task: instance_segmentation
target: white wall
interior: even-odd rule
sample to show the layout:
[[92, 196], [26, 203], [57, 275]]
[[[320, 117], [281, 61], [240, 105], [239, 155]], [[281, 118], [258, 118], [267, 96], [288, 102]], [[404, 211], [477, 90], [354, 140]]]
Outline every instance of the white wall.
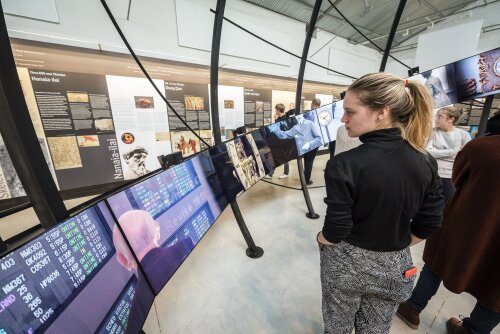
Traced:
[[[476, 9], [452, 16], [441, 21], [435, 24], [433, 29], [429, 27], [424, 33], [435, 31], [447, 28], [452, 28], [465, 23], [479, 20], [483, 20], [483, 27], [499, 23], [498, 20], [498, 13], [500, 13], [500, 1], [481, 8]], [[500, 30], [497, 30], [480, 34], [477, 48], [469, 50], [468, 57], [482, 52], [496, 48], [500, 46]], [[412, 67], [419, 66], [415, 61], [417, 48], [414, 48], [407, 51], [394, 53], [395, 57]], [[389, 59], [386, 70], [404, 77], [407, 77], [407, 69], [393, 60]], [[417, 42], [419, 36], [416, 36], [406, 41], [401, 45], [409, 45]], [[447, 56], [450, 62], [456, 61], [462, 58], [450, 53]], [[475, 2], [464, 9], [464, 10], [472, 8], [484, 3], [482, 2]], [[447, 41], [441, 41], [444, 43]]]
[[[130, 15], [130, 20], [126, 20], [128, 1], [118, 0], [108, 0], [109, 5], [133, 48], [140, 55], [206, 65], [210, 64], [210, 53], [206, 48], [193, 46], [187, 47], [179, 45], [179, 36], [187, 26], [204, 38], [211, 35], [214, 15], [209, 9], [215, 9], [215, 0], [133, 0]], [[20, 38], [102, 50], [127, 53], [125, 48], [99, 1], [55, 0], [60, 23], [52, 23], [9, 15], [5, 15], [10, 36]], [[261, 31], [267, 31], [272, 40], [282, 35], [286, 41], [284, 45], [293, 53], [301, 55], [305, 36], [305, 24], [239, 0], [227, 1], [225, 16], [248, 28], [261, 27]], [[230, 38], [225, 40], [223, 35], [222, 46], [223, 53], [219, 59], [222, 67], [287, 77], [296, 77], [300, 61], [290, 55], [289, 60], [270, 61], [261, 56], [245, 57], [234, 52], [238, 47], [244, 50], [264, 50], [260, 41], [250, 36], [240, 41]], [[311, 59], [328, 67], [330, 47], [352, 52], [378, 62], [380, 57], [374, 50], [363, 46], [354, 46], [338, 36]], [[329, 74], [326, 70], [309, 65], [306, 68], [305, 79], [340, 84], [349, 84], [351, 80], [337, 75]], [[189, 23], [183, 22], [183, 29], [178, 30], [177, 21], [179, 17], [177, 10], [178, 6], [195, 6], [197, 9]], [[317, 38], [311, 42], [310, 55], [331, 40], [334, 35], [320, 31]], [[342, 70], [346, 73], [351, 73], [357, 66], [353, 63]], [[211, 19], [201, 20], [199, 16], [204, 14]], [[230, 28], [226, 21], [224, 31]]]

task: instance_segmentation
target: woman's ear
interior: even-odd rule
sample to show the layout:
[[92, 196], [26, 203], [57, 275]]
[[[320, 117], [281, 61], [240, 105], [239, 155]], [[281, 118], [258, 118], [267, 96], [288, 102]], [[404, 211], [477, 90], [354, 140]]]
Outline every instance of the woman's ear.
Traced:
[[376, 109], [377, 115], [377, 121], [383, 121], [389, 117], [389, 108], [386, 106], [385, 106], [381, 108], [377, 110]]

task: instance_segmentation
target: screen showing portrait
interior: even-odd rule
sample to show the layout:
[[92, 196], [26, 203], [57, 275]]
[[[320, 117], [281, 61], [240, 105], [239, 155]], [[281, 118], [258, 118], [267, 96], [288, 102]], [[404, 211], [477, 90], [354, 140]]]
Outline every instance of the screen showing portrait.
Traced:
[[215, 167], [209, 153], [205, 151], [182, 163], [160, 172], [114, 195], [110, 196], [107, 200], [117, 220], [155, 293], [157, 295], [184, 260], [226, 207], [228, 202], [222, 190], [222, 186], [216, 173]]
[[[321, 146], [323, 143], [320, 127], [315, 110], [310, 111], [286, 120], [279, 122], [267, 127], [268, 131], [279, 140], [294, 139], [298, 156], [301, 156], [308, 152]], [[282, 122], [285, 122], [286, 126], [282, 126]]]
[[455, 68], [454, 64], [444, 66], [423, 72], [408, 79], [411, 80], [415, 80], [423, 84], [429, 92], [432, 98], [434, 108], [440, 108], [458, 101], [457, 92], [457, 86], [455, 78]]
[[289, 161], [298, 157], [298, 152], [295, 138], [289, 138], [285, 136], [278, 136], [277, 133], [288, 131], [297, 123], [295, 116], [287, 119], [271, 124], [259, 129], [264, 139], [268, 144], [276, 166], [279, 166]]

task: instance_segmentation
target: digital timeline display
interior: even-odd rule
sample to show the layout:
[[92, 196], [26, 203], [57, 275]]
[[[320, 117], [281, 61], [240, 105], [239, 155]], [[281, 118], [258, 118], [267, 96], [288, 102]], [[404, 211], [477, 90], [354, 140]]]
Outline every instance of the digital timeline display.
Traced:
[[73, 292], [88, 280], [99, 267], [111, 254], [113, 249], [109, 236], [98, 214], [94, 208], [90, 208], [71, 218], [25, 245], [9, 254], [0, 260], [1, 285], [0, 290], [0, 333], [31, 333], [49, 323], [60, 311], [60, 307], [69, 299]]
[[164, 213], [171, 207], [201, 184], [195, 172], [191, 161], [187, 162], [173, 167], [140, 183], [129, 188], [125, 191], [130, 202], [134, 208], [146, 210], [151, 213], [154, 218], [158, 217]]
[[160, 291], [195, 246], [212, 225], [228, 203], [227, 199], [224, 194], [220, 180], [216, 173], [216, 166], [207, 150], [182, 163], [149, 178], [107, 199], [118, 221], [148, 280], [156, 294]]
[[133, 278], [126, 287], [115, 303], [98, 330], [96, 332], [100, 334], [113, 333], [122, 333], [126, 331], [130, 313], [134, 298], [136, 294], [136, 290], [137, 280]]

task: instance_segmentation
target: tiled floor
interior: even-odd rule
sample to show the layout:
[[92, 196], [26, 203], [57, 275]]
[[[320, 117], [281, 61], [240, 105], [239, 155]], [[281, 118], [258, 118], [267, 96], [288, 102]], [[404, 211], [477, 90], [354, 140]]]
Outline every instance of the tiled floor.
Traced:
[[[306, 208], [302, 192], [275, 186], [261, 181], [237, 200], [256, 244], [266, 251], [261, 259], [250, 259], [245, 254], [246, 245], [230, 209], [226, 210], [163, 290], [157, 298], [144, 328], [146, 333], [322, 333], [321, 296], [319, 273], [319, 258], [315, 238], [323, 223], [325, 205], [322, 200], [325, 195], [325, 188], [310, 189], [310, 193], [315, 209], [321, 216], [317, 221], [305, 218]], [[390, 334], [423, 333], [446, 334], [445, 323], [450, 316], [468, 315], [476, 300], [468, 294], [455, 295], [442, 287], [421, 316], [421, 324], [419, 330], [412, 330], [396, 317]], [[314, 186], [324, 185], [322, 172], [328, 156], [317, 156], [313, 174]], [[291, 178], [278, 181], [282, 166], [276, 172], [273, 182], [298, 187], [296, 164], [291, 164]], [[421, 256], [424, 244], [412, 248], [413, 258], [418, 267], [422, 266]], [[493, 333], [500, 333], [499, 327]]]

